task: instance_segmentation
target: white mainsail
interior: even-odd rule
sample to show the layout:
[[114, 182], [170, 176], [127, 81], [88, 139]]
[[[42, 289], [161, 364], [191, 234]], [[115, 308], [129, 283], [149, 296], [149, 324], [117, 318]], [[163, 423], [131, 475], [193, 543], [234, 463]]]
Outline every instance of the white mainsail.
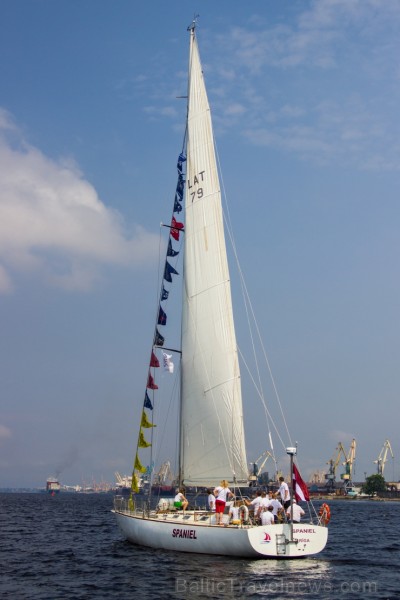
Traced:
[[240, 374], [233, 317], [229, 272], [225, 246], [220, 186], [218, 176], [210, 111], [194, 29], [191, 34], [189, 67], [186, 192], [185, 201], [185, 238], [182, 331], [181, 436], [181, 475], [185, 485], [213, 486], [223, 479], [240, 484], [247, 483], [248, 475], [244, 436]]

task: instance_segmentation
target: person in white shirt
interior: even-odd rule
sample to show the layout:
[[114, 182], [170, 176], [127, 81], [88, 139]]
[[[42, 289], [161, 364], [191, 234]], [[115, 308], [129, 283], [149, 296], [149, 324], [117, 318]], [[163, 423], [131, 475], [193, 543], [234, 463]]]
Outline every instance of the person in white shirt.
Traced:
[[281, 497], [281, 504], [282, 502], [284, 508], [287, 509], [290, 504], [290, 496], [289, 489], [287, 484], [284, 480], [283, 476], [279, 477], [280, 486], [279, 490], [278, 490]]
[[280, 501], [276, 498], [272, 498], [269, 502], [269, 506], [272, 506], [273, 510], [273, 514], [275, 519], [275, 523], [279, 522], [278, 521], [278, 515], [282, 515], [282, 516], [284, 520], [284, 510], [282, 505]]
[[245, 504], [249, 507], [250, 512], [252, 512], [252, 517], [257, 518], [261, 501], [261, 491], [258, 491], [256, 497], [251, 501], [244, 499]]
[[214, 495], [216, 498], [215, 504], [216, 514], [216, 518], [217, 524], [222, 525], [222, 516], [224, 512], [225, 507], [227, 498], [235, 496], [231, 491], [228, 486], [228, 481], [222, 480], [219, 487], [218, 485], [214, 490]]
[[[293, 523], [299, 523], [301, 522], [301, 518], [305, 513], [305, 511], [297, 504], [295, 499], [293, 499]], [[286, 514], [289, 520], [291, 519], [291, 510], [290, 505], [286, 512]]]
[[229, 514], [230, 522], [236, 524], [240, 523], [239, 507], [238, 502], [234, 502], [231, 506], [229, 510]]
[[268, 494], [264, 491], [261, 493], [261, 497], [259, 505], [258, 512], [257, 516], [260, 517], [263, 511], [268, 508], [270, 502]]
[[207, 502], [208, 500], [208, 506], [210, 511], [215, 512], [215, 503], [216, 499], [213, 493], [213, 492], [212, 488], [208, 488], [210, 489], [207, 489], [208, 497]]
[[177, 492], [177, 493], [174, 499], [174, 505], [178, 510], [181, 509], [185, 511], [188, 505], [188, 501], [184, 495], [183, 492], [184, 492], [184, 488], [180, 488]]
[[261, 513], [261, 523], [263, 526], [275, 524], [275, 520], [274, 518], [272, 505], [267, 508]]

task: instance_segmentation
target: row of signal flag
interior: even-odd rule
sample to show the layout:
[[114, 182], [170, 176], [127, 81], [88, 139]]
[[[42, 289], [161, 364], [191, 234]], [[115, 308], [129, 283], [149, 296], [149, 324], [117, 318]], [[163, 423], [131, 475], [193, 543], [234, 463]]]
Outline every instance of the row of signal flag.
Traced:
[[[153, 411], [153, 406], [147, 390], [157, 390], [158, 386], [155, 381], [150, 369], [158, 368], [160, 365], [159, 361], [154, 351], [154, 347], [163, 347], [165, 339], [158, 330], [158, 326], [165, 326], [167, 322], [167, 315], [160, 303], [167, 300], [169, 295], [169, 291], [165, 286], [164, 281], [172, 283], [172, 275], [180, 275], [168, 261], [168, 257], [175, 257], [180, 253], [173, 248], [171, 237], [178, 242], [180, 238], [180, 233], [184, 228], [184, 224], [176, 220], [173, 214], [171, 221], [170, 231], [161, 292], [157, 323], [154, 337], [148, 374], [140, 428], [138, 442], [138, 448], [146, 448], [152, 445], [146, 441], [143, 430], [157, 426], [148, 419], [145, 409]], [[183, 164], [187, 158], [181, 153], [178, 159], [177, 165], [178, 175], [178, 181], [175, 194], [173, 213], [179, 214], [182, 210], [182, 205], [185, 181], [183, 171]], [[139, 490], [139, 484], [136, 472], [145, 473], [147, 468], [142, 465], [137, 452], [135, 458], [131, 489], [136, 494]], [[163, 351], [163, 360], [164, 370], [173, 373], [174, 369], [174, 365], [172, 361], [172, 356]]]

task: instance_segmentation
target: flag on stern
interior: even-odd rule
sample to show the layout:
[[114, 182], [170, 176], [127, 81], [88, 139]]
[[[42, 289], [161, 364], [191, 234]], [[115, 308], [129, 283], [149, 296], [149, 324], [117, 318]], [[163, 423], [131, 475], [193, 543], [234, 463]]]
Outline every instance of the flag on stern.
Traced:
[[309, 501], [310, 499], [308, 489], [306, 484], [301, 477], [300, 473], [295, 464], [293, 464], [293, 489], [295, 497], [297, 502], [304, 501]]

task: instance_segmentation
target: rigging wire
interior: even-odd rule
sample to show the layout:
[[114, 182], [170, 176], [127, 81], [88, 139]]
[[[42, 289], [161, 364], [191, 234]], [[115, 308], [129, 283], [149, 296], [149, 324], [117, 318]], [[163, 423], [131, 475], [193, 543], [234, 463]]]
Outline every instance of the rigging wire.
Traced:
[[[224, 219], [226, 224], [226, 228], [232, 247], [236, 263], [240, 278], [242, 292], [246, 313], [256, 367], [259, 384], [258, 392], [264, 408], [266, 417], [272, 452], [274, 456], [271, 434], [270, 422], [271, 416], [266, 406], [265, 398], [262, 385], [259, 367], [259, 363], [256, 352], [249, 313], [249, 308], [252, 319], [263, 354], [274, 392], [290, 444], [292, 444], [291, 438], [280, 397], [263, 341], [243, 273], [240, 263], [236, 245], [233, 233], [233, 229], [230, 215], [228, 199], [222, 173], [217, 145], [215, 139], [215, 146], [221, 181], [226, 208], [226, 214], [224, 213]], [[285, 448], [283, 441], [279, 435], [283, 448]], [[252, 377], [253, 383], [255, 379]], [[275, 423], [274, 428], [276, 429]]]

